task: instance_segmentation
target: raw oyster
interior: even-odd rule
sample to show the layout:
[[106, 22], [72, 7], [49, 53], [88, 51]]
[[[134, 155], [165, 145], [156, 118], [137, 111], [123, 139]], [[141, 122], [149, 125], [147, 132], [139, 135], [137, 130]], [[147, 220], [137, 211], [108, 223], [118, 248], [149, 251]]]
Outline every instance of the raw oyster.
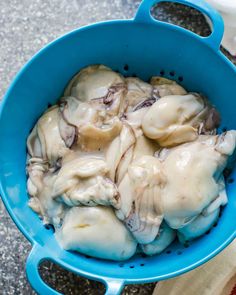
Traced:
[[53, 194], [54, 198], [63, 202], [68, 206], [74, 206], [83, 205], [90, 206], [103, 205], [112, 206], [118, 209], [120, 205], [120, 200], [118, 191], [116, 186], [106, 175], [108, 171], [108, 167], [104, 159], [97, 157], [85, 156], [83, 157], [78, 157], [63, 164], [53, 184]]
[[159, 160], [151, 156], [142, 156], [141, 158], [134, 162], [129, 166], [128, 171], [118, 187], [121, 199], [121, 208], [116, 213], [119, 218], [123, 220], [129, 230], [130, 230], [137, 241], [142, 244], [146, 244], [152, 242], [158, 234], [159, 227], [163, 219], [163, 215], [161, 195], [161, 188], [165, 183], [165, 177], [162, 172]]
[[162, 159], [164, 172], [166, 176], [166, 184], [162, 192], [162, 203], [165, 220], [171, 228], [181, 228], [192, 221], [212, 202], [217, 198], [219, 194], [224, 188], [222, 184], [222, 172], [226, 166], [228, 157], [232, 154], [235, 148], [236, 140], [236, 131], [230, 131], [219, 136], [212, 136], [202, 135], [194, 142], [184, 144], [169, 150], [169, 153], [165, 153], [166, 158]]
[[97, 206], [99, 207], [74, 207], [69, 210], [65, 217], [61, 228], [56, 233], [56, 237], [62, 247], [67, 250], [75, 250], [87, 255], [89, 255], [100, 258], [122, 261], [128, 259], [133, 256], [136, 251], [137, 243], [132, 237], [128, 230], [125, 227], [116, 217], [112, 209], [105, 207]]
[[186, 90], [181, 86], [174, 81], [161, 77], [157, 76], [153, 76], [150, 81], [150, 84], [153, 86], [154, 90], [159, 97], [162, 97], [172, 95], [183, 95], [187, 94]]
[[154, 103], [143, 117], [142, 126], [143, 131], [146, 136], [157, 141], [159, 145], [164, 147], [173, 146], [190, 141], [193, 141], [197, 139], [199, 133], [204, 129], [212, 128], [208, 131], [214, 132], [216, 127], [218, 127], [219, 122], [218, 117], [216, 121], [213, 120], [213, 109], [207, 105], [206, 105], [204, 100], [201, 96], [194, 94], [189, 94], [187, 95], [174, 95], [166, 96]]
[[157, 236], [154, 240], [154, 241], [150, 243], [145, 245], [141, 245], [141, 248], [143, 252], [147, 255], [154, 255], [159, 254], [169, 246], [175, 239], [176, 235], [176, 231], [175, 231], [168, 226], [165, 222], [162, 222], [159, 232]]

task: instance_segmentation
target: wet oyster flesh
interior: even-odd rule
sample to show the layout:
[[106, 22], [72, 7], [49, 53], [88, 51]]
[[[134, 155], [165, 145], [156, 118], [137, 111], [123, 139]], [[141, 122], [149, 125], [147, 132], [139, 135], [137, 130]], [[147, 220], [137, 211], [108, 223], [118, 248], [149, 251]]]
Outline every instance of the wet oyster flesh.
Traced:
[[228, 164], [229, 158], [233, 158], [236, 142], [236, 131], [232, 130], [221, 134], [216, 133], [220, 123], [220, 116], [218, 112], [203, 95], [196, 93], [188, 93], [182, 86], [171, 80], [153, 75], [149, 83], [133, 77], [125, 77], [104, 65], [92, 65], [83, 69], [70, 81], [58, 103], [44, 112], [32, 130], [27, 141], [28, 156], [26, 169], [28, 178], [27, 187], [30, 196], [29, 205], [42, 219], [44, 224], [54, 225], [56, 239], [65, 250], [74, 250], [84, 254], [100, 258], [120, 261], [128, 259], [134, 255], [138, 248], [147, 255], [161, 254], [177, 237], [182, 244], [204, 235], [218, 220], [221, 207], [227, 204], [227, 195], [223, 173]]

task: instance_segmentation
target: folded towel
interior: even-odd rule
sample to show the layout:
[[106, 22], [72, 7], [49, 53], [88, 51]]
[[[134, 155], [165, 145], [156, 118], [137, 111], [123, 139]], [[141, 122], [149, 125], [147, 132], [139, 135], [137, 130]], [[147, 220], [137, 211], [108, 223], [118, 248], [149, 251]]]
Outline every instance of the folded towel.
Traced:
[[214, 258], [205, 264], [192, 271], [173, 279], [168, 280], [158, 283], [154, 291], [153, 295], [221, 295], [236, 295], [236, 239], [226, 249]]

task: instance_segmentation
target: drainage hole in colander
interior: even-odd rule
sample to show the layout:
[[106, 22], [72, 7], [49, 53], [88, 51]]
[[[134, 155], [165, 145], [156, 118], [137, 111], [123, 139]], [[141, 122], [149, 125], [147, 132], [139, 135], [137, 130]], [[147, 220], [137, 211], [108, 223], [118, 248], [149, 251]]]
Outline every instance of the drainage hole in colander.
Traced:
[[208, 230], [206, 233], [206, 235], [209, 235], [211, 231], [212, 230]]
[[164, 76], [165, 72], [164, 70], [161, 70], [160, 73], [161, 76]]
[[182, 251], [177, 251], [177, 255], [181, 255], [182, 253]]
[[230, 184], [232, 184], [234, 182], [234, 178], [229, 178], [227, 182]]
[[178, 79], [179, 82], [183, 82], [183, 77], [181, 76], [179, 76]]
[[128, 266], [132, 269], [136, 267], [133, 265]]
[[171, 71], [169, 72], [170, 76], [173, 76], [171, 77], [175, 76], [175, 72], [174, 71]]
[[228, 179], [232, 172], [232, 169], [230, 168], [225, 168], [223, 172], [223, 174], [226, 180], [227, 179]]
[[167, 250], [166, 253], [167, 254], [171, 254], [173, 252], [171, 250]]
[[129, 68], [128, 64], [125, 64], [123, 70], [124, 68], [125, 73], [126, 72], [130, 69]]
[[53, 232], [55, 232], [55, 230], [53, 226], [54, 225], [48, 224], [46, 224], [44, 225], [45, 229], [50, 230]]
[[120, 263], [122, 264], [119, 264], [119, 267], [122, 267], [120, 268], [124, 267], [124, 264]]
[[85, 255], [85, 258], [90, 259], [91, 257], [87, 255]]
[[141, 268], [142, 267], [146, 265], [143, 263], [140, 264]]

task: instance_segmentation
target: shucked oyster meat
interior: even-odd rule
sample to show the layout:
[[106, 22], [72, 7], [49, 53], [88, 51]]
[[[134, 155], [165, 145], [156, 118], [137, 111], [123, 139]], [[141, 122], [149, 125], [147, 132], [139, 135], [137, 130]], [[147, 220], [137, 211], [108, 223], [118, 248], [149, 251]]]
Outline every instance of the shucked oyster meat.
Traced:
[[142, 128], [145, 135], [149, 138], [156, 140], [162, 147], [173, 146], [183, 143], [196, 140], [198, 136], [203, 130], [206, 132], [214, 132], [219, 124], [219, 117], [214, 108], [210, 107], [200, 95], [193, 93], [192, 94], [180, 95], [168, 95], [159, 100], [152, 105], [143, 118], [142, 123]]
[[160, 229], [157, 235], [154, 240], [150, 243], [141, 245], [141, 248], [144, 253], [148, 255], [153, 255], [161, 253], [164, 250], [175, 240], [176, 234], [175, 230], [174, 230], [168, 226], [165, 222], [162, 222]]
[[133, 162], [129, 167], [127, 173], [119, 185], [119, 189], [121, 200], [121, 209], [116, 212], [117, 215], [126, 225], [138, 242], [142, 244], [146, 244], [152, 242], [158, 234], [159, 228], [163, 219], [163, 213], [161, 195], [161, 190], [164, 185], [166, 180], [164, 175], [161, 170], [161, 165], [158, 159], [157, 159], [152, 156], [142, 156], [138, 160]]
[[106, 176], [108, 172], [108, 167], [104, 159], [93, 156], [86, 156], [82, 157], [77, 157], [67, 162], [63, 163], [62, 167], [57, 175], [57, 176], [53, 185], [53, 197], [63, 202], [69, 206], [87, 205], [88, 206], [104, 205], [111, 206], [118, 209], [120, 204], [119, 194], [116, 185]]
[[137, 243], [126, 228], [116, 217], [112, 209], [105, 207], [100, 206], [96, 207], [74, 207], [68, 211], [65, 217], [61, 228], [57, 231], [56, 236], [61, 246], [67, 250], [76, 250], [84, 254], [85, 254], [106, 259], [122, 261], [130, 258], [136, 252]]
[[219, 196], [220, 192], [224, 190], [224, 183], [222, 180], [222, 175], [223, 171], [226, 166], [228, 157], [232, 154], [235, 148], [236, 140], [236, 131], [230, 131], [224, 134], [214, 136], [204, 135], [200, 136], [196, 141], [178, 146], [167, 152], [166, 157], [163, 161], [163, 168], [167, 180], [163, 192], [162, 204], [166, 222], [173, 228], [181, 228], [198, 216], [205, 208]]
[[[64, 96], [69, 97], [67, 96], [72, 96], [83, 102], [99, 99], [105, 98], [109, 94], [116, 97], [121, 95], [120, 91], [123, 90], [122, 87], [119, 88], [118, 86], [122, 86], [125, 88], [124, 82], [124, 78], [119, 74], [113, 71], [109, 68], [105, 66], [101, 65], [94, 65], [85, 68], [80, 71], [71, 81], [67, 87], [65, 91]], [[114, 88], [114, 91], [111, 91], [111, 88]], [[115, 92], [116, 86], [117, 88]]]
[[183, 95], [187, 94], [187, 91], [181, 86], [174, 81], [162, 77], [156, 76], [155, 76], [151, 78], [150, 83], [153, 87], [155, 90], [155, 91], [159, 97], [162, 97], [172, 95]]
[[137, 110], [143, 107], [147, 107], [151, 105], [158, 98], [153, 90], [153, 88], [150, 84], [145, 82], [138, 78], [132, 78], [134, 77], [130, 78], [126, 78], [127, 88], [127, 93], [125, 98], [126, 110], [128, 112], [132, 112]]
[[60, 108], [64, 118], [68, 124], [76, 127], [78, 136], [77, 145], [78, 143], [83, 150], [95, 150], [103, 147], [119, 134], [122, 127], [122, 125], [119, 119], [124, 110], [124, 100], [127, 90], [127, 86], [123, 77], [119, 74], [104, 66], [98, 65], [85, 68], [73, 78], [71, 82], [65, 91], [65, 97], [62, 99]]
[[65, 141], [62, 139], [59, 126], [60, 116], [59, 110], [57, 106], [53, 106], [43, 114], [44, 115], [40, 118], [29, 137], [27, 143], [28, 150], [30, 155], [34, 157], [41, 157], [46, 160], [52, 165], [56, 163], [61, 157], [70, 151], [67, 147]]
[[65, 206], [61, 203], [57, 202], [53, 199], [53, 193], [52, 195], [53, 186], [56, 176], [51, 170], [46, 162], [41, 159], [37, 158], [31, 158], [28, 164], [27, 169], [29, 177], [27, 182], [27, 186], [28, 192], [31, 196], [29, 202], [29, 206], [37, 213], [43, 218], [43, 222], [46, 224], [51, 223], [56, 229], [60, 225], [63, 217], [64, 217], [66, 210]]
[[62, 124], [67, 126], [67, 137], [72, 138], [75, 133], [76, 137], [76, 144], [80, 146], [81, 149], [86, 150], [95, 150], [103, 147], [107, 145], [114, 138], [119, 134], [122, 127], [122, 124], [120, 120], [117, 116], [110, 118], [110, 116], [107, 116], [106, 109], [96, 109], [93, 103], [85, 102], [79, 102], [76, 98], [72, 97], [67, 97], [62, 100], [60, 104], [61, 116], [61, 126]]
[[133, 77], [125, 77], [103, 65], [90, 65], [75, 75], [66, 88], [64, 94], [56, 104], [43, 113], [29, 135], [27, 142], [28, 155], [27, 160], [27, 189], [30, 196], [29, 205], [42, 219], [44, 224], [52, 224], [55, 229], [55, 235], [60, 245], [66, 250], [73, 250], [99, 258], [121, 261], [134, 256], [137, 248], [148, 255], [160, 254], [177, 238], [183, 244], [206, 233], [218, 220], [221, 207], [226, 205], [228, 200], [223, 173], [229, 158], [233, 161], [236, 141], [236, 130], [229, 131], [216, 136], [216, 130], [220, 123], [219, 113], [203, 96], [196, 93], [189, 93], [179, 84], [163, 77], [153, 76], [149, 83]]

